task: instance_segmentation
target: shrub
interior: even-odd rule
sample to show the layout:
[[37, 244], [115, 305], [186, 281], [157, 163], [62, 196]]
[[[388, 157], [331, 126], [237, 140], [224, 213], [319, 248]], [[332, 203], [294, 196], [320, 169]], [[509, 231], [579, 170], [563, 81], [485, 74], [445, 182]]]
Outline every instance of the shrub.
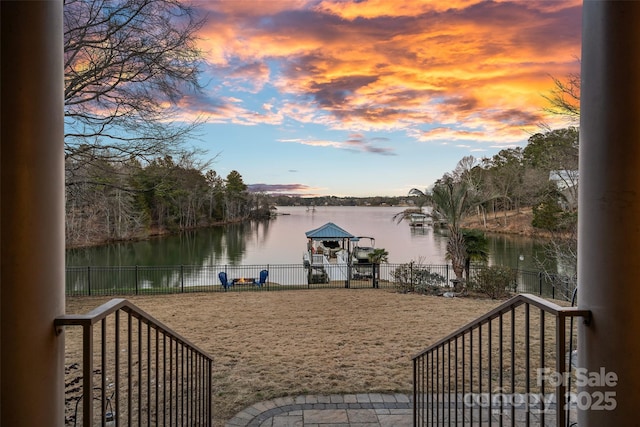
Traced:
[[507, 296], [516, 289], [516, 271], [509, 267], [499, 266], [484, 266], [476, 273], [470, 285], [472, 290], [485, 294], [493, 299], [502, 298]]
[[560, 219], [562, 212], [561, 208], [556, 200], [547, 200], [533, 207], [533, 212], [532, 227], [553, 231], [557, 231], [559, 227]]
[[532, 226], [536, 228], [552, 231], [568, 231], [577, 223], [577, 213], [564, 210], [557, 199], [550, 195], [537, 205], [533, 207], [533, 213]]
[[447, 280], [442, 275], [432, 272], [427, 268], [412, 261], [411, 263], [401, 265], [394, 270], [391, 275], [399, 292], [407, 293], [408, 292], [416, 292], [426, 294], [440, 293]]

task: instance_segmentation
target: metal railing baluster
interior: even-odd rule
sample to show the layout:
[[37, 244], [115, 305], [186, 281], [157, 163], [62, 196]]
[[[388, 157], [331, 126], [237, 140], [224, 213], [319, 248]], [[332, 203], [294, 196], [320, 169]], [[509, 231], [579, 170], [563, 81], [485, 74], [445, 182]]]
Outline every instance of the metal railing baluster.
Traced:
[[[500, 313], [499, 316], [499, 378], [499, 384], [500, 392], [504, 395], [504, 380], [503, 376], [504, 372], [504, 361], [503, 357], [504, 351], [503, 349], [504, 345], [504, 326], [503, 313]], [[502, 427], [504, 422], [504, 396], [501, 396], [500, 405], [500, 427]]]
[[[419, 425], [476, 425], [480, 423], [493, 423], [495, 411], [499, 410], [498, 425], [503, 426], [506, 419], [514, 427], [519, 419], [528, 425], [548, 425], [551, 417], [555, 417], [555, 425], [564, 427], [570, 417], [570, 407], [566, 399], [567, 387], [563, 382], [554, 388], [557, 403], [555, 415], [545, 414], [551, 408], [546, 403], [544, 378], [538, 378], [539, 387], [534, 388], [531, 381], [533, 373], [545, 368], [547, 347], [546, 316], [551, 315], [556, 318], [555, 327], [554, 362], [558, 376], [567, 372], [567, 318], [581, 317], [588, 323], [591, 312], [573, 307], [563, 307], [531, 295], [518, 295], [425, 349], [414, 357], [414, 399], [430, 403], [425, 407], [416, 402], [414, 406], [414, 424]], [[500, 396], [494, 394], [493, 386], [496, 376]], [[458, 419], [458, 406], [461, 398], [463, 418]], [[541, 311], [536, 319], [531, 310], [532, 305]], [[497, 367], [494, 363], [494, 346], [497, 351]], [[534, 333], [536, 320], [539, 326], [539, 334]], [[541, 342], [537, 345], [533, 342], [537, 334]], [[425, 364], [430, 367], [422, 372], [419, 367]], [[533, 391], [539, 391], [539, 398], [532, 395]], [[505, 380], [508, 384], [505, 390]]]
[[[195, 425], [210, 426], [212, 421], [212, 358], [152, 317], [126, 300], [117, 299], [104, 304], [86, 315], [67, 315], [58, 317], [54, 323], [56, 328], [78, 325], [82, 327], [82, 378], [81, 397], [69, 400], [73, 403], [82, 401], [81, 411], [76, 410], [76, 422], [83, 426], [106, 425], [148, 426], [155, 425]], [[123, 312], [127, 314], [127, 321], [122, 323], [119, 315]], [[121, 351], [127, 353], [125, 361], [120, 355]], [[97, 385], [94, 389], [94, 377], [98, 374]], [[96, 339], [100, 339], [100, 346], [94, 345]], [[126, 341], [120, 336], [126, 331]], [[123, 374], [128, 378], [122, 382]], [[94, 366], [100, 367], [94, 373]], [[114, 382], [109, 382], [112, 374]]]
[[[541, 369], [545, 370], [545, 313], [544, 309], [540, 309], [540, 332], [539, 330], [540, 338], [540, 361], [539, 365]], [[546, 403], [545, 400], [545, 388], [544, 381], [539, 378], [540, 386], [539, 392], [542, 397], [540, 404], [540, 415], [541, 419], [540, 422], [542, 426], [546, 425], [545, 422]]]

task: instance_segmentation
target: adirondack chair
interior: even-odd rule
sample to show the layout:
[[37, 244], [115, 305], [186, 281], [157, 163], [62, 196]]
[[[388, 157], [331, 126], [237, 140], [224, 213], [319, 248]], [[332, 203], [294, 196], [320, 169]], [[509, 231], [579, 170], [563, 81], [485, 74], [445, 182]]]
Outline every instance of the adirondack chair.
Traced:
[[230, 286], [230, 283], [228, 281], [226, 272], [220, 272], [218, 275], [220, 281], [222, 286], [225, 290]]
[[268, 275], [268, 270], [262, 270], [259, 275], [259, 279], [256, 283], [257, 286], [263, 286], [266, 282]]

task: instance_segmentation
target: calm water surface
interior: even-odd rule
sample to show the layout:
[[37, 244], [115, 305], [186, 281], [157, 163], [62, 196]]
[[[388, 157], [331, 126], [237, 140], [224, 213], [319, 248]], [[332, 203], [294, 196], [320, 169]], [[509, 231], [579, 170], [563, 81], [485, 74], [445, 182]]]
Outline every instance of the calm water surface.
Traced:
[[[114, 244], [97, 247], [67, 250], [66, 262], [68, 266], [157, 265], [207, 265], [222, 264], [245, 265], [280, 264], [300, 264], [306, 245], [305, 232], [332, 222], [354, 235], [374, 237], [378, 248], [385, 248], [389, 253], [389, 263], [401, 263], [420, 260], [428, 264], [445, 264], [446, 235], [430, 227], [413, 228], [404, 222], [397, 224], [391, 217], [404, 209], [397, 207], [317, 207], [313, 212], [304, 207], [279, 207], [278, 212], [282, 214], [271, 220], [249, 222], [194, 231], [145, 241]], [[537, 269], [535, 258], [542, 258], [542, 241], [516, 236], [492, 235], [490, 239], [490, 263], [510, 266], [522, 269]], [[520, 254], [525, 258], [519, 261]]]

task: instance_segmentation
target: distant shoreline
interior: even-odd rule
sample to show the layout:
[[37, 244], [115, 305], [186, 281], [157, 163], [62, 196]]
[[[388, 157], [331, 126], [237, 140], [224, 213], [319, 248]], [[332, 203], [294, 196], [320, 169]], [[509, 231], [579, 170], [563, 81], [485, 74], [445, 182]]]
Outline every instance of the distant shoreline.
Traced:
[[479, 230], [485, 232], [516, 235], [534, 238], [544, 238], [549, 239], [554, 237], [553, 233], [549, 231], [536, 228], [532, 226], [533, 215], [533, 211], [531, 207], [523, 208], [518, 211], [507, 211], [506, 214], [502, 211], [486, 214], [486, 224], [482, 215], [469, 216], [462, 221], [462, 227]]
[[[506, 224], [504, 211], [486, 214], [486, 225], [483, 216], [474, 215], [466, 217], [462, 223], [463, 228], [475, 229], [488, 233], [515, 235], [534, 238], [543, 238], [548, 239], [554, 237], [553, 233], [546, 230], [534, 228], [531, 224], [533, 217], [532, 207], [528, 207], [515, 211], [506, 211]], [[219, 222], [186, 230], [174, 231], [163, 229], [154, 229], [145, 234], [125, 239], [85, 242], [78, 244], [66, 246], [64, 250], [73, 249], [80, 249], [113, 244], [146, 241], [178, 234], [182, 232], [232, 224], [237, 222]], [[292, 215], [284, 210], [288, 208], [305, 208], [305, 206], [280, 206], [276, 216]], [[406, 205], [380, 206], [385, 208], [394, 207], [405, 209], [415, 207]], [[324, 206], [316, 206], [316, 209], [322, 209]], [[352, 208], [360, 206], [343, 206]], [[363, 207], [379, 207], [377, 206], [361, 206]]]

